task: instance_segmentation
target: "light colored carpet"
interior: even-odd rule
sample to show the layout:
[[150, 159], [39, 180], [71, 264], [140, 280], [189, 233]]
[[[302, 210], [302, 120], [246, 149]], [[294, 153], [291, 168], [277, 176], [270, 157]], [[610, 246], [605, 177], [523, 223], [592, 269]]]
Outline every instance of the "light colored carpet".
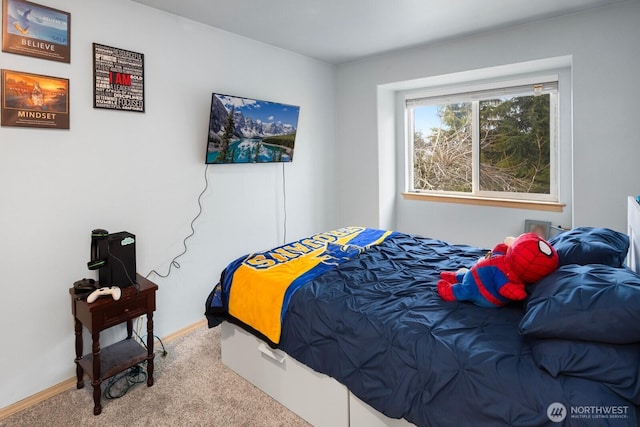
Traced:
[[310, 425], [222, 364], [220, 357], [220, 327], [209, 329], [203, 326], [166, 344], [168, 355], [163, 359], [156, 353], [156, 368], [153, 387], [147, 387], [146, 382], [134, 385], [123, 397], [116, 399], [102, 399], [102, 414], [93, 416], [92, 388], [89, 380], [85, 380], [85, 386], [82, 390], [73, 388], [0, 421], [1, 427], [26, 426], [32, 427], [43, 426], [193, 426], [232, 427], [308, 426]]

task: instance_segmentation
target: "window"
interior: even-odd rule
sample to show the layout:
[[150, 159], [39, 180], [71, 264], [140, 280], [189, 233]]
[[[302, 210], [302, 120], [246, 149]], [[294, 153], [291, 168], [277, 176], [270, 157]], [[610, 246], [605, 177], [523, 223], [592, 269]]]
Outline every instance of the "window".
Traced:
[[558, 79], [556, 75], [524, 80], [494, 83], [463, 90], [439, 90], [405, 95], [407, 131], [407, 189], [409, 193], [460, 195], [484, 198], [550, 202], [558, 202], [557, 166], [558, 162]]

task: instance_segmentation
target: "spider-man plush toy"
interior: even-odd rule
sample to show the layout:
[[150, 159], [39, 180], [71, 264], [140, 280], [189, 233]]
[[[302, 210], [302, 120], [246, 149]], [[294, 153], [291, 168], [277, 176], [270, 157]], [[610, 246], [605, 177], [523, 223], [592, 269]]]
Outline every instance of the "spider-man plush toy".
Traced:
[[439, 295], [446, 301], [471, 301], [477, 305], [484, 307], [497, 307], [505, 305], [511, 300], [521, 300], [526, 297], [525, 284], [534, 283], [554, 271], [558, 266], [558, 256], [554, 248], [546, 241], [534, 233], [525, 233], [516, 238], [508, 238], [502, 243], [498, 244], [486, 258], [480, 260], [469, 270], [463, 269], [456, 272], [441, 272], [437, 287]]

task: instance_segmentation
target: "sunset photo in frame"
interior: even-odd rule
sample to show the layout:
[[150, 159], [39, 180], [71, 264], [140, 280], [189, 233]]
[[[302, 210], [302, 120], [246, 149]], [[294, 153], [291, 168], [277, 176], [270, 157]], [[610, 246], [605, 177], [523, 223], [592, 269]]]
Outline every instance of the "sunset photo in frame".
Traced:
[[212, 93], [206, 156], [205, 164], [292, 162], [293, 158], [300, 107], [292, 105], [222, 94]]
[[2, 98], [0, 108], [0, 124], [4, 126], [59, 129], [69, 129], [70, 118], [69, 109], [69, 80], [64, 78], [47, 76], [8, 70], [1, 70]]
[[22, 55], [61, 62], [70, 63], [71, 41], [70, 33], [71, 23], [70, 13], [22, 0], [2, 0], [2, 51]]

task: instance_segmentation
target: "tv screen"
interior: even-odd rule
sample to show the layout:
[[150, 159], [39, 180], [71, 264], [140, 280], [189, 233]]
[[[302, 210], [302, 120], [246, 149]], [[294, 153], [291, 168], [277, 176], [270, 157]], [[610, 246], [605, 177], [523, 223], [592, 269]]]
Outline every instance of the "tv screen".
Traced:
[[300, 107], [291, 105], [221, 94], [213, 93], [211, 104], [207, 145], [206, 164], [251, 163], [292, 162], [293, 157], [299, 111]]

